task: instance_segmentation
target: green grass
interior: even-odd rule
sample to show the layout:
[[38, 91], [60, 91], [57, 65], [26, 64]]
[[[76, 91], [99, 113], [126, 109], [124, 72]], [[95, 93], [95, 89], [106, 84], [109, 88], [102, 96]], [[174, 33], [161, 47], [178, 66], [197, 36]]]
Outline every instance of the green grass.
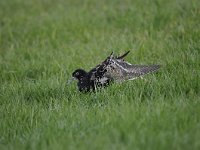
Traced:
[[[122, 1], [118, 0], [75, 0], [0, 0], [0, 7], [0, 137], [0, 149], [18, 150], [29, 149], [59, 149], [130, 149], [139, 150], [172, 149], [181, 150], [185, 149], [200, 150], [200, 27], [200, 0], [126, 0]], [[137, 64], [161, 64], [162, 68], [156, 73], [147, 75], [146, 80], [137, 80], [113, 85], [96, 93], [86, 94], [81, 94], [77, 91], [75, 82], [69, 86], [66, 83], [75, 69], [82, 67], [88, 70], [98, 64], [113, 51], [117, 54], [121, 54], [128, 50], [132, 50], [126, 59], [130, 62]]]

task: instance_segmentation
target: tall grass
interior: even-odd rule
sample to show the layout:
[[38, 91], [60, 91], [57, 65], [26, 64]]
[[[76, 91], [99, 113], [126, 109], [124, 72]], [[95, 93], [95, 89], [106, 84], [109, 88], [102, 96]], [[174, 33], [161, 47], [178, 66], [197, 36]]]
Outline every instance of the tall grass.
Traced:
[[[0, 7], [0, 137], [0, 149], [43, 149], [153, 149], [200, 149], [200, 143], [200, 69], [200, 19], [200, 2], [196, 0], [170, 0], [166, 1], [162, 0], [127, 0], [123, 1], [117, 0], [106, 1], [88, 0], [83, 1], [79, 0], [48, 0], [14, 0], [10, 1], [0, 0]], [[77, 91], [76, 83], [69, 85], [65, 84], [74, 70], [81, 67], [88, 70], [102, 61], [113, 51], [118, 55], [128, 50], [132, 52], [126, 57], [129, 62], [137, 64], [161, 64], [162, 68], [156, 73], [145, 76], [146, 80], [137, 80], [120, 84], [116, 84], [95, 93], [87, 94], [82, 94]]]

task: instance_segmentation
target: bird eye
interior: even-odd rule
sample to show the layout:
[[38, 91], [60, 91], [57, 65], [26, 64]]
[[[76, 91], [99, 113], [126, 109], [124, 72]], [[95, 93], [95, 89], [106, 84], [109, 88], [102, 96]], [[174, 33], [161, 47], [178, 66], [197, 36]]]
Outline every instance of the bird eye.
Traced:
[[79, 73], [79, 72], [77, 72], [76, 74], [78, 77]]

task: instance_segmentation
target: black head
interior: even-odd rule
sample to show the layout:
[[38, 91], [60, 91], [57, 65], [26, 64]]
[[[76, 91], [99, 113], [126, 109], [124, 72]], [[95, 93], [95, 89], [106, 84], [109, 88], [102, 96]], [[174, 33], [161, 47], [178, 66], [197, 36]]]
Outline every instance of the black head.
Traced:
[[81, 69], [79, 69], [75, 70], [72, 74], [72, 76], [76, 79], [80, 80], [81, 79], [87, 75], [87, 72], [85, 70]]

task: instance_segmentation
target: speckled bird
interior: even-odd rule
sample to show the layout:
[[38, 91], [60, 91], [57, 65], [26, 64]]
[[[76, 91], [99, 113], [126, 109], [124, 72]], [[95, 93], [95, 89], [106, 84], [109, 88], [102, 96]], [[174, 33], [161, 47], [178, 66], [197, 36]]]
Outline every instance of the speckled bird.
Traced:
[[156, 71], [160, 68], [160, 65], [133, 65], [126, 61], [124, 61], [124, 57], [131, 51], [129, 51], [124, 54], [118, 57], [114, 56], [112, 52], [103, 62], [92, 69], [88, 72], [82, 69], [78, 69], [76, 70], [72, 73], [72, 77], [78, 81], [77, 85], [80, 92], [85, 92], [94, 91], [98, 88], [106, 87], [110, 85], [111, 83], [116, 82], [122, 82], [128, 80], [133, 80], [143, 76], [143, 75]]

